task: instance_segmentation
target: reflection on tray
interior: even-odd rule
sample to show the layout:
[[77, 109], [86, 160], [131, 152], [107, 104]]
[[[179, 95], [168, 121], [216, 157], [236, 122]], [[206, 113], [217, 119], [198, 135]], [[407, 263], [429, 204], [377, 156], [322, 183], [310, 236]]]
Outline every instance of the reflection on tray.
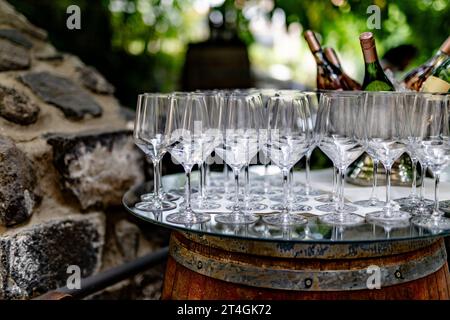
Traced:
[[[307, 225], [284, 228], [265, 224], [262, 219], [264, 215], [271, 214], [270, 206], [271, 202], [267, 199], [263, 200], [268, 204], [268, 209], [256, 214], [260, 217], [255, 223], [247, 225], [228, 225], [219, 223], [214, 220], [216, 214], [222, 212], [225, 205], [232, 203], [227, 200], [222, 199], [222, 207], [211, 212], [207, 212], [211, 215], [211, 220], [203, 224], [187, 225], [178, 225], [167, 222], [166, 216], [176, 211], [154, 212], [148, 212], [136, 209], [134, 205], [140, 201], [140, 195], [152, 191], [152, 185], [147, 183], [130, 190], [124, 195], [123, 202], [126, 208], [134, 215], [149, 222], [168, 228], [216, 236], [244, 238], [265, 241], [278, 240], [300, 242], [371, 242], [391, 240], [407, 240], [430, 237], [449, 235], [450, 230], [429, 230], [416, 227], [408, 222], [399, 226], [377, 225], [366, 223], [355, 226], [347, 227], [326, 225], [319, 221], [318, 216], [323, 213], [312, 210], [304, 215], [308, 220]], [[166, 189], [180, 188], [184, 181], [182, 175], [177, 174], [164, 177], [164, 181]], [[310, 199], [307, 203], [313, 207], [320, 203]], [[177, 200], [178, 208], [183, 199]]]

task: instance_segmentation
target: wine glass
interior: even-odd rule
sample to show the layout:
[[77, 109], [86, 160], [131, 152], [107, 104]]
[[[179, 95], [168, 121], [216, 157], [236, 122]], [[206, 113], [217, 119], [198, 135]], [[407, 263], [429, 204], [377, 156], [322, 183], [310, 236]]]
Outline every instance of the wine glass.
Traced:
[[256, 157], [259, 151], [261, 143], [260, 134], [260, 129], [263, 124], [263, 103], [260, 95], [256, 93], [251, 93], [254, 91], [249, 91], [251, 96], [250, 100], [253, 107], [252, 116], [253, 125], [256, 130], [254, 136], [251, 138], [256, 138], [256, 144], [252, 145], [249, 144], [245, 154], [246, 156], [246, 162], [244, 168], [244, 192], [243, 197], [244, 203], [243, 203], [245, 211], [256, 212], [264, 210], [267, 208], [267, 205], [260, 203], [264, 198], [262, 195], [252, 194], [250, 187], [250, 176], [249, 171], [250, 165]]
[[221, 143], [220, 134], [218, 134], [218, 120], [224, 107], [224, 97], [215, 91], [196, 91], [196, 94], [203, 97], [205, 101], [209, 119], [209, 131], [213, 138], [212, 143], [205, 145], [204, 153], [204, 157], [200, 158], [201, 162], [198, 163], [200, 179], [199, 180], [199, 191], [196, 199], [192, 201], [193, 207], [200, 210], [211, 210], [220, 208], [220, 204], [214, 201], [223, 198], [217, 194], [209, 193], [207, 179], [207, 167], [208, 165], [207, 160], [214, 150], [216, 146]]
[[415, 145], [419, 158], [424, 158], [428, 160], [429, 167], [433, 174], [435, 182], [434, 197], [434, 207], [431, 215], [423, 215], [413, 218], [412, 223], [420, 227], [435, 230], [450, 229], [450, 219], [444, 217], [444, 213], [439, 209], [439, 190], [440, 174], [450, 163], [450, 101], [449, 96], [437, 94], [422, 94], [418, 97], [417, 106], [417, 111], [412, 115], [419, 117], [421, 124], [420, 129], [414, 132], [413, 136], [418, 138]]
[[[270, 188], [270, 178], [269, 172], [270, 160], [261, 147], [260, 159], [262, 160], [264, 167], [264, 174], [262, 178], [263, 182], [262, 186], [258, 185], [252, 190], [254, 194], [265, 195], [276, 194], [280, 191], [279, 188], [275, 187]], [[275, 89], [260, 89], [256, 92], [260, 95], [262, 103], [262, 118], [264, 123], [266, 118], [267, 120], [268, 104], [269, 98], [279, 95], [279, 90]], [[267, 132], [264, 130], [260, 132], [260, 145], [262, 146], [266, 143], [267, 137]]]
[[[311, 144], [305, 157], [305, 188], [299, 191], [299, 195], [310, 196], [319, 196], [325, 194], [325, 192], [321, 190], [312, 188], [311, 186], [310, 167], [310, 162], [312, 153], [317, 146], [316, 140]], [[304, 92], [304, 96], [305, 95], [308, 102], [309, 108], [311, 115], [311, 119], [314, 127], [316, 122], [319, 105], [320, 98], [320, 94], [316, 92]]]
[[152, 161], [154, 170], [154, 186], [153, 193], [143, 195], [141, 202], [136, 203], [135, 207], [140, 210], [145, 211], [162, 211], [175, 209], [177, 204], [163, 200], [160, 194], [160, 161], [166, 152], [169, 141], [166, 131], [167, 122], [166, 113], [169, 103], [168, 95], [163, 94], [153, 93], [138, 94], [138, 101], [133, 136], [135, 144], [145, 153], [146, 157]]
[[361, 224], [364, 220], [361, 216], [354, 214], [345, 208], [344, 197], [344, 187], [346, 168], [362, 154], [364, 150], [358, 141], [358, 137], [361, 133], [361, 127], [365, 124], [361, 122], [361, 93], [343, 92], [329, 93], [322, 94], [315, 130], [318, 136], [318, 141], [319, 147], [331, 160], [338, 169], [338, 192], [339, 200], [333, 212], [319, 217], [321, 221], [328, 224], [341, 226], [350, 225]]
[[[412, 173], [413, 173], [411, 190], [409, 195], [406, 197], [395, 199], [393, 200], [397, 203], [403, 208], [414, 208], [418, 206], [422, 201], [422, 204], [430, 205], [434, 203], [431, 200], [421, 199], [417, 193], [417, 165], [419, 161], [415, 147], [418, 137], [414, 137], [413, 132], [414, 128], [420, 127], [421, 124], [419, 123], [422, 119], [416, 116], [412, 116], [407, 123], [407, 128], [408, 132], [405, 138], [406, 152], [409, 156], [411, 160], [412, 164]], [[405, 103], [405, 107], [408, 114], [415, 115], [418, 98], [418, 95], [415, 93], [410, 93], [404, 92]], [[423, 169], [424, 165], [421, 165], [423, 175], [427, 174]]]
[[189, 225], [207, 222], [211, 217], [207, 214], [196, 212], [192, 209], [191, 202], [191, 172], [194, 165], [203, 162], [207, 156], [205, 151], [213, 141], [214, 137], [210, 133], [208, 113], [203, 95], [192, 93], [186, 94], [176, 94], [169, 97], [170, 104], [167, 110], [169, 141], [168, 150], [174, 159], [183, 166], [186, 176], [186, 188], [185, 205], [183, 209], [166, 217], [167, 221], [172, 223]]
[[313, 129], [311, 117], [307, 101], [303, 95], [299, 94], [294, 94], [290, 95], [282, 95], [269, 98], [268, 107], [268, 113], [266, 121], [266, 127], [268, 131], [268, 138], [264, 146], [265, 152], [269, 157], [273, 163], [281, 169], [283, 176], [283, 191], [284, 196], [281, 213], [267, 215], [262, 219], [268, 224], [285, 226], [306, 224], [307, 220], [302, 215], [295, 215], [291, 213], [291, 207], [289, 199], [289, 188], [288, 182], [290, 170], [307, 152], [313, 141]]
[[219, 214], [215, 217], [215, 221], [226, 224], [247, 224], [256, 222], [258, 217], [249, 213], [241, 208], [239, 188], [239, 174], [242, 168], [258, 153], [258, 139], [259, 121], [258, 108], [255, 104], [255, 100], [259, 96], [251, 94], [235, 92], [227, 97], [227, 106], [221, 116], [220, 123], [220, 128], [222, 132], [223, 140], [219, 147], [216, 147], [215, 152], [220, 157], [228, 164], [233, 171], [235, 182], [235, 186], [234, 205], [230, 208], [233, 212], [229, 213]]
[[394, 162], [406, 151], [405, 136], [407, 136], [406, 123], [407, 115], [405, 106], [407, 102], [403, 93], [383, 92], [366, 92], [364, 99], [364, 115], [361, 121], [364, 125], [364, 133], [363, 142], [367, 153], [374, 159], [378, 160], [384, 165], [386, 172], [386, 200], [383, 210], [369, 213], [366, 215], [366, 219], [370, 222], [382, 224], [397, 224], [409, 219], [410, 214], [397, 208], [398, 206], [391, 199], [391, 169]]
[[383, 201], [379, 200], [376, 194], [376, 192], [378, 184], [378, 172], [379, 160], [376, 158], [372, 158], [373, 167], [373, 171], [372, 184], [371, 193], [369, 199], [361, 200], [353, 202], [356, 206], [357, 205], [368, 208], [375, 207], [382, 207], [386, 204]]

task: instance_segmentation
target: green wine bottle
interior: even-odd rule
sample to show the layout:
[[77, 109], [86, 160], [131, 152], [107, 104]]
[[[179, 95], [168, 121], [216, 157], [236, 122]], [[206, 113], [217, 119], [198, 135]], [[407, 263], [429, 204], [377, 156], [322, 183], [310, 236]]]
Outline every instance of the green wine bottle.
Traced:
[[450, 93], [450, 58], [446, 58], [448, 59], [439, 66], [433, 70], [431, 76], [429, 76], [422, 86], [421, 91], [425, 92], [442, 93]]
[[360, 35], [360, 42], [364, 58], [365, 64], [365, 74], [362, 89], [368, 91], [396, 91], [391, 81], [387, 77], [382, 68], [379, 62], [376, 50], [375, 41], [372, 32], [365, 32]]

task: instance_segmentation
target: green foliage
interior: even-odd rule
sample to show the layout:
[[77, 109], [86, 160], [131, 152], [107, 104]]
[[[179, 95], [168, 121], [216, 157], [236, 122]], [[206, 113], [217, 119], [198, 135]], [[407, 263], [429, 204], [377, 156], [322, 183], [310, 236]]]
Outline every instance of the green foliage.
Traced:
[[[206, 40], [209, 35], [207, 16], [207, 0], [126, 0], [9, 0], [34, 23], [49, 31], [50, 40], [62, 51], [68, 51], [78, 55], [86, 62], [95, 66], [116, 86], [118, 96], [124, 105], [133, 106], [137, 92], [148, 91], [166, 91], [178, 89], [181, 72], [188, 43]], [[283, 9], [286, 15], [287, 24], [295, 22], [300, 23], [303, 29], [312, 29], [322, 35], [322, 43], [334, 47], [344, 61], [344, 67], [353, 64], [355, 76], [361, 80], [363, 69], [362, 57], [358, 39], [360, 33], [367, 30], [366, 21], [369, 16], [366, 12], [368, 5], [377, 4], [381, 10], [381, 30], [374, 30], [380, 55], [390, 48], [407, 43], [414, 44], [419, 50], [419, 55], [413, 64], [419, 64], [431, 56], [447, 36], [450, 29], [450, 3], [445, 0], [274, 0], [274, 5], [269, 15], [277, 8]], [[228, 8], [235, 8], [237, 33], [244, 42], [250, 45], [254, 40], [247, 21], [241, 9], [247, 4], [256, 3], [263, 5], [271, 0], [225, 0], [217, 9], [223, 11]], [[79, 5], [82, 12], [82, 30], [70, 31], [65, 28], [66, 8], [72, 4]], [[298, 60], [287, 63], [288, 67], [303, 73], [301, 56]], [[268, 53], [256, 52], [259, 64], [268, 66], [271, 61], [267, 61]]]

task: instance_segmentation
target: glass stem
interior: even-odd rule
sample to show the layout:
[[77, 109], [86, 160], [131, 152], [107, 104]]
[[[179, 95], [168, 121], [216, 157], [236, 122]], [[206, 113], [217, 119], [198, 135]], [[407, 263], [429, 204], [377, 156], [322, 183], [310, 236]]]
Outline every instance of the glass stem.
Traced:
[[386, 166], [386, 209], [386, 214], [388, 217], [392, 215], [391, 206], [391, 171], [392, 167], [389, 165], [390, 166]]
[[264, 193], [267, 193], [269, 188], [269, 184], [268, 171], [269, 163], [266, 159], [266, 161], [264, 165]]
[[234, 172], [235, 184], [235, 200], [233, 210], [235, 214], [238, 214], [239, 212], [240, 207], [239, 202], [239, 171], [238, 169], [234, 169], [233, 172]]
[[205, 194], [206, 196], [207, 189], [206, 187], [210, 186], [211, 172], [210, 164], [205, 161], [205, 169], [206, 173], [205, 178]]
[[310, 166], [311, 152], [308, 152], [306, 156], [305, 163], [305, 176], [306, 180], [305, 189], [305, 193], [307, 196], [309, 195], [311, 190], [310, 179]]
[[294, 175], [293, 166], [289, 171], [289, 190], [288, 197], [289, 195], [289, 200], [293, 200], [294, 194]]
[[244, 201], [245, 209], [246, 207], [247, 209], [250, 198], [249, 200], [249, 189], [250, 185], [249, 176], [249, 164], [246, 164], [244, 170], [245, 179], [244, 184]]
[[290, 172], [288, 169], [284, 169], [282, 170], [283, 174], [283, 194], [284, 192], [283, 201], [283, 209], [284, 219], [285, 221], [288, 217], [287, 216], [289, 213], [289, 200], [290, 190], [289, 176]]
[[370, 199], [372, 203], [374, 203], [378, 200], [376, 196], [377, 181], [378, 169], [378, 165], [379, 161], [377, 160], [373, 160], [373, 181], [371, 194]]
[[158, 161], [158, 168], [159, 178], [158, 176], [159, 184], [159, 199], [160, 197], [162, 201], [164, 197], [164, 193], [162, 185], [162, 178], [161, 180], [162, 174], [162, 166], [161, 161]]
[[199, 199], [201, 204], [205, 199], [206, 197], [205, 183], [206, 179], [206, 162], [205, 162], [198, 164], [199, 169], [200, 179], [199, 178], [200, 197]]
[[159, 160], [154, 160], [153, 162], [153, 166], [154, 178], [153, 176], [154, 184], [154, 195], [155, 207], [159, 207], [161, 206], [160, 191], [160, 169]]
[[185, 169], [186, 184], [185, 186], [186, 192], [185, 190], [186, 204], [185, 212], [187, 215], [191, 215], [193, 214], [191, 206], [191, 172], [192, 168], [188, 168], [190, 169]]
[[425, 179], [427, 168], [427, 167], [421, 164], [421, 185], [419, 194], [419, 198], [421, 202], [422, 203], [423, 203], [424, 197], [425, 183]]
[[224, 162], [223, 174], [224, 184], [224, 188], [226, 193], [228, 192], [228, 188], [229, 174], [229, 170], [228, 165]]
[[434, 201], [435, 201], [434, 205], [434, 209], [432, 215], [432, 216], [434, 219], [438, 219], [441, 215], [441, 213], [439, 209], [439, 187], [440, 177], [440, 173], [434, 173], [434, 180], [435, 184], [434, 193]]
[[345, 175], [345, 170], [340, 168], [339, 171], [339, 193], [338, 191], [339, 197], [339, 202], [338, 200], [339, 205], [338, 210], [342, 217], [345, 210], [345, 200], [344, 195]]
[[336, 201], [338, 198], [337, 192], [338, 190], [338, 171], [337, 167], [333, 167], [333, 179], [332, 186], [333, 184], [332, 196], [332, 200], [338, 202]]
[[417, 200], [417, 161], [418, 163], [417, 159], [411, 159], [412, 163], [412, 172], [413, 170], [412, 184], [411, 193], [410, 197], [415, 200], [416, 198]]

